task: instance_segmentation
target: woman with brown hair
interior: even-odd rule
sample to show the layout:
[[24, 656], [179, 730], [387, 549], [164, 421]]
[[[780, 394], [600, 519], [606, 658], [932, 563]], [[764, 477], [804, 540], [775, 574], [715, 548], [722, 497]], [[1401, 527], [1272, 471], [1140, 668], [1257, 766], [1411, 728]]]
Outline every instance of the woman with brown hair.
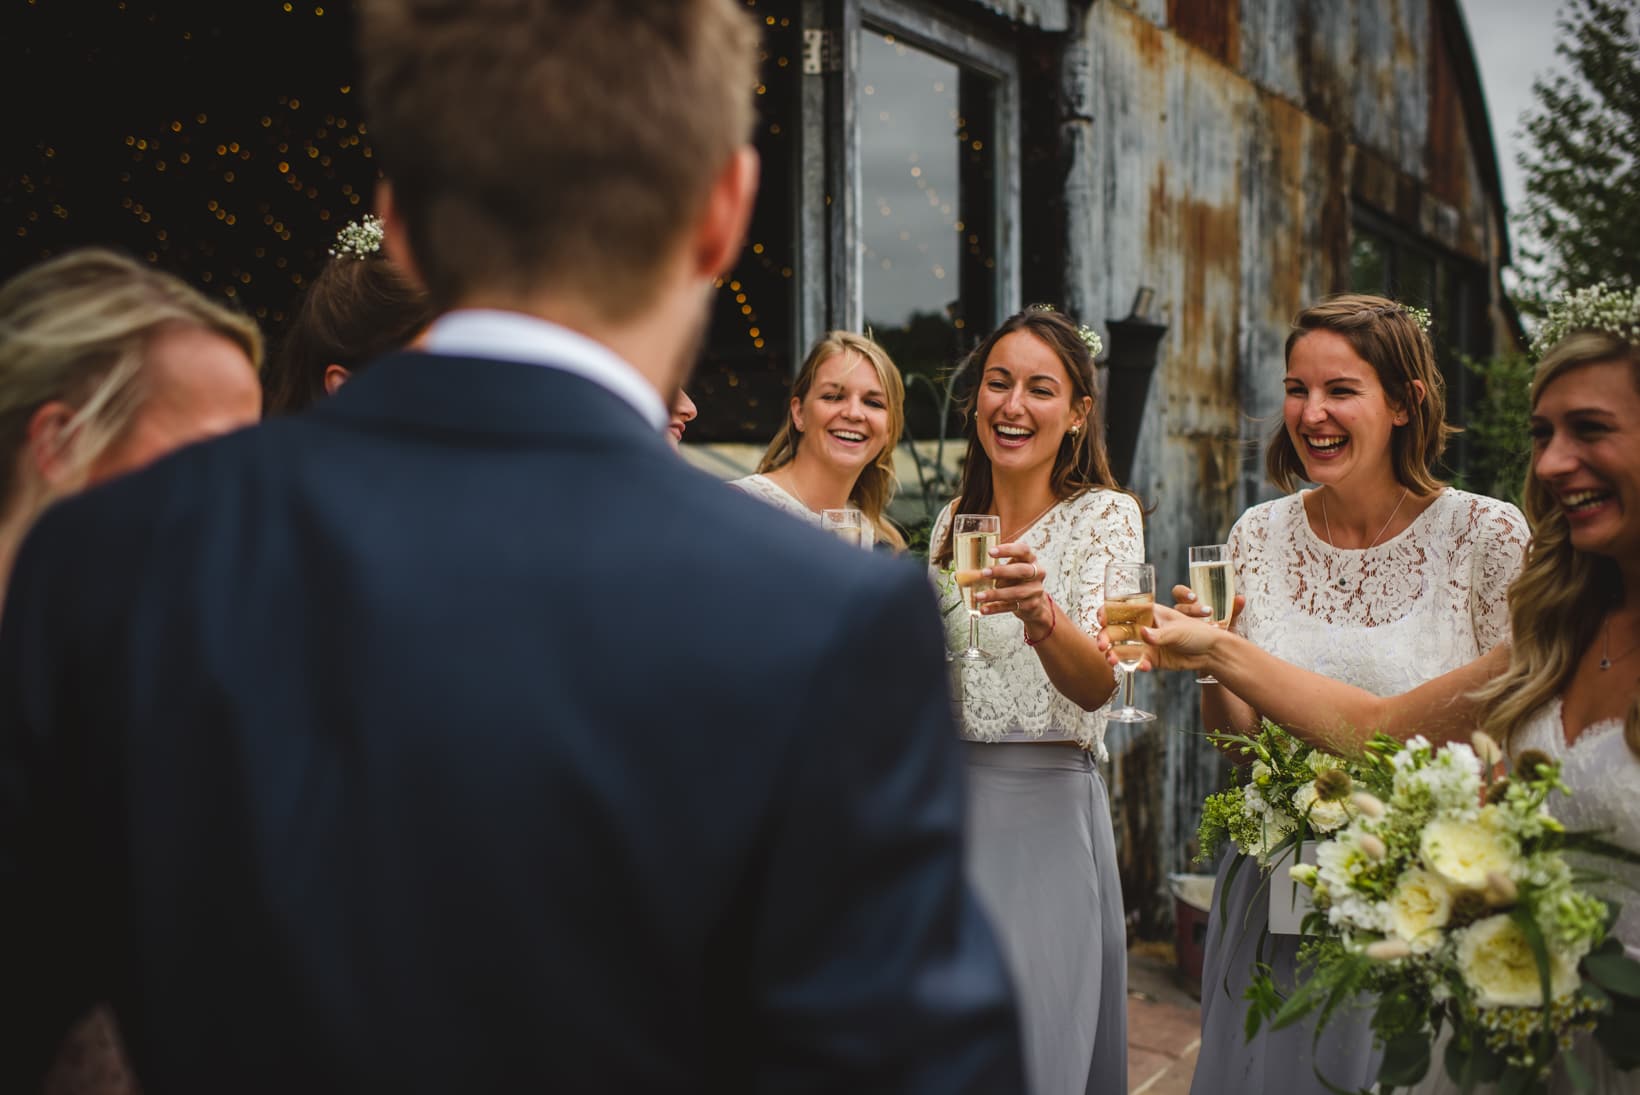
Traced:
[[[6, 453], [12, 468], [0, 491], [0, 589], [9, 576], [19, 546], [41, 512], [55, 500], [143, 466], [178, 447], [256, 422], [262, 397], [255, 373], [263, 343], [253, 321], [213, 302], [175, 278], [108, 250], [84, 249], [66, 253], [20, 273], [0, 287], [0, 453]], [[45, 1084], [45, 1095], [122, 1095], [135, 1089], [110, 1013], [99, 1007], [72, 1029]]]
[[[1607, 830], [1613, 842], [1640, 852], [1640, 645], [1640, 292], [1610, 293], [1597, 289], [1575, 295], [1553, 309], [1535, 346], [1541, 355], [1531, 388], [1533, 456], [1524, 499], [1532, 544], [1524, 567], [1507, 593], [1511, 643], [1407, 692], [1382, 698], [1289, 664], [1233, 634], [1203, 626], [1186, 615], [1158, 608], [1159, 626], [1147, 632], [1152, 660], [1167, 668], [1206, 669], [1283, 726], [1311, 741], [1357, 746], [1378, 730], [1403, 739], [1417, 733], [1437, 743], [1467, 739], [1477, 726], [1516, 754], [1537, 749], [1559, 763], [1571, 796], [1555, 795], [1549, 807], [1570, 830]], [[1640, 911], [1631, 900], [1640, 872], [1628, 865], [1602, 862], [1597, 869], [1617, 876], [1604, 892], [1623, 906], [1615, 931], [1632, 955], [1640, 955]], [[1575, 1051], [1599, 1092], [1640, 1092], [1640, 1076], [1620, 1073], [1584, 1038]], [[1451, 1091], [1438, 1066], [1418, 1090]], [[1572, 1091], [1570, 1079], [1557, 1070], [1550, 1091]]]
[[[1141, 507], [1110, 473], [1095, 402], [1093, 362], [1098, 336], [1044, 305], [1011, 316], [972, 353], [963, 367], [977, 375], [964, 407], [970, 433], [958, 496], [943, 509], [931, 532], [931, 564], [937, 572], [951, 567], [956, 514], [995, 515], [1001, 530], [994, 563], [982, 572], [996, 587], [975, 594], [983, 645], [993, 658], [986, 666], [956, 662], [968, 778], [969, 876], [1001, 940], [1020, 999], [1029, 1090], [1048, 1095], [1127, 1091], [1125, 924], [1109, 801], [1095, 761], [1105, 759], [1103, 708], [1116, 684], [1094, 641], [1107, 563], [1144, 560]], [[950, 645], [967, 646], [969, 620], [949, 575], [939, 578]]]
[[730, 485], [803, 519], [818, 522], [823, 509], [858, 508], [872, 528], [875, 540], [903, 550], [906, 540], [886, 512], [898, 484], [892, 459], [904, 428], [904, 382], [885, 349], [864, 334], [832, 330], [812, 347], [792, 384], [788, 414], [753, 475], [732, 481]]
[[[1231, 565], [1247, 606], [1232, 626], [1251, 643], [1313, 671], [1380, 695], [1394, 694], [1464, 664], [1500, 643], [1506, 637], [1506, 589], [1522, 562], [1526, 541], [1524, 521], [1512, 505], [1444, 486], [1435, 471], [1448, 436], [1443, 383], [1421, 314], [1383, 297], [1345, 293], [1301, 311], [1287, 339], [1284, 414], [1266, 449], [1266, 469], [1274, 484], [1292, 493], [1302, 480], [1317, 486], [1250, 508], [1229, 535]], [[1335, 1020], [1316, 1041], [1313, 1023], [1245, 1038], [1243, 994], [1257, 961], [1268, 963], [1284, 985], [1294, 976], [1298, 936], [1266, 936], [1270, 877], [1240, 855], [1228, 854], [1220, 862], [1217, 887], [1226, 892], [1210, 911], [1203, 976], [1201, 1061], [1194, 1092], [1259, 1092], [1274, 1086], [1320, 1095], [1329, 1083], [1353, 1089], [1370, 1084], [1378, 1068], [1366, 1013]], [[1209, 731], [1252, 734], [1269, 714], [1223, 683], [1206, 683], [1202, 691], [1202, 722]]]

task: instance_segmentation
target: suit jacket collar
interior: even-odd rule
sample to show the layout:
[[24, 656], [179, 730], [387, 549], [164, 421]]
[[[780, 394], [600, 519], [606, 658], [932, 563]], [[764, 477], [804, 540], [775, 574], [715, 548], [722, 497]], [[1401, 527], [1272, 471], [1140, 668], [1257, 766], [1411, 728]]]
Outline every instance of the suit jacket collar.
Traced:
[[668, 452], [666, 443], [633, 406], [595, 382], [561, 370], [518, 362], [403, 351], [379, 359], [311, 411], [315, 416], [383, 426], [509, 438], [523, 441], [569, 438], [651, 446]]

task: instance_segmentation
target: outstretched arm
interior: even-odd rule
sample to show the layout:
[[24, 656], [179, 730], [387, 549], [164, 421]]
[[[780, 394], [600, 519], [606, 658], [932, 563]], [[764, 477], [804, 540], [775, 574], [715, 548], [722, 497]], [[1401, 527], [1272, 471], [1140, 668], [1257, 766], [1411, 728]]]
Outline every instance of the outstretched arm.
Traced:
[[1378, 731], [1402, 739], [1421, 734], [1435, 744], [1465, 739], [1477, 728], [1481, 707], [1472, 693], [1508, 668], [1508, 645], [1501, 644], [1483, 657], [1405, 693], [1384, 698], [1286, 663], [1231, 632], [1213, 628], [1162, 606], [1156, 607], [1157, 626], [1143, 632], [1151, 648], [1145, 664], [1166, 669], [1195, 669], [1209, 672], [1256, 710], [1315, 746], [1337, 752], [1355, 751]]

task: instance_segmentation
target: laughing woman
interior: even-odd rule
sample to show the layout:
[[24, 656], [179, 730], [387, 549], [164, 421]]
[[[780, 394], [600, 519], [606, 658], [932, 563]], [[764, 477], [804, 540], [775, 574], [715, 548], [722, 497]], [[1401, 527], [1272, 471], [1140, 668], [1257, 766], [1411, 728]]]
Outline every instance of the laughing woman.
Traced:
[[875, 541], [903, 550], [905, 538], [885, 513], [897, 485], [893, 456], [904, 428], [904, 384], [898, 369], [883, 348], [864, 335], [833, 330], [813, 346], [792, 385], [788, 417], [766, 451], [755, 474], [729, 484], [796, 516], [818, 523], [822, 510], [857, 507], [872, 525]]
[[[1126, 931], [1108, 798], [1094, 760], [1104, 758], [1105, 705], [1115, 681], [1094, 640], [1107, 562], [1144, 560], [1141, 508], [1110, 474], [1094, 404], [1093, 356], [1098, 338], [1058, 313], [1039, 306], [1006, 320], [968, 359], [980, 376], [964, 408], [971, 430], [958, 497], [945, 508], [932, 529], [931, 560], [937, 570], [951, 567], [951, 518], [958, 513], [996, 515], [1001, 526], [993, 590], [975, 594], [985, 616], [979, 626], [992, 663], [962, 671], [962, 734], [966, 741], [970, 830], [968, 874], [998, 933], [1020, 998], [1029, 1090], [1042, 1095], [1126, 1092]], [[952, 583], [941, 582], [950, 644], [965, 647], [969, 628]]]
[[[1399, 693], [1476, 659], [1508, 637], [1506, 589], [1520, 569], [1527, 538], [1524, 520], [1515, 506], [1446, 487], [1434, 475], [1447, 436], [1442, 383], [1429, 339], [1417, 315], [1393, 301], [1374, 296], [1343, 294], [1300, 312], [1286, 344], [1284, 421], [1271, 438], [1265, 459], [1272, 482], [1291, 491], [1301, 479], [1318, 485], [1247, 510], [1230, 533], [1231, 561], [1248, 606], [1234, 626], [1252, 645], [1309, 670], [1384, 697]], [[1197, 1095], [1232, 1095], [1270, 1090], [1324, 1093], [1327, 1082], [1351, 1090], [1369, 1086], [1378, 1068], [1365, 1012], [1335, 1019], [1317, 1041], [1312, 1023], [1259, 1033], [1250, 1043], [1244, 1035], [1245, 992], [1256, 961], [1269, 963], [1284, 986], [1292, 984], [1299, 936], [1263, 937], [1268, 915], [1267, 877], [1232, 854], [1221, 862], [1218, 885], [1229, 889], [1210, 914], [1203, 979], [1201, 1061], [1192, 1090]], [[1203, 724], [1210, 731], [1253, 733], [1263, 712], [1222, 684], [1206, 684], [1202, 693]]]

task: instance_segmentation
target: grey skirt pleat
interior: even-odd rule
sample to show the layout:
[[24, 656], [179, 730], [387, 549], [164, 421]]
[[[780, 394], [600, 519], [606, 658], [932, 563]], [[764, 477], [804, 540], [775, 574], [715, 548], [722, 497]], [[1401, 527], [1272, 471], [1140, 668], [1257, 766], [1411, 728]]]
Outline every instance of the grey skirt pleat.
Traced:
[[1317, 1043], [1313, 1018], [1273, 1032], [1266, 1027], [1249, 1043], [1245, 1037], [1246, 993], [1257, 961], [1270, 965], [1277, 988], [1287, 993], [1293, 986], [1300, 936], [1264, 934], [1268, 923], [1268, 876], [1253, 860], [1231, 851], [1221, 857], [1205, 943], [1202, 986], [1202, 1038], [1190, 1095], [1252, 1095], [1278, 1091], [1286, 1095], [1329, 1095], [1317, 1072], [1339, 1088], [1357, 1091], [1373, 1086], [1382, 1054], [1372, 1043], [1370, 1000], [1334, 1013]]
[[1108, 796], [1090, 754], [1071, 745], [966, 743], [970, 828], [967, 873], [1001, 942], [1019, 1000], [1029, 1090], [1036, 1095], [1123, 1095], [1127, 1091], [1126, 946], [1122, 899]]

